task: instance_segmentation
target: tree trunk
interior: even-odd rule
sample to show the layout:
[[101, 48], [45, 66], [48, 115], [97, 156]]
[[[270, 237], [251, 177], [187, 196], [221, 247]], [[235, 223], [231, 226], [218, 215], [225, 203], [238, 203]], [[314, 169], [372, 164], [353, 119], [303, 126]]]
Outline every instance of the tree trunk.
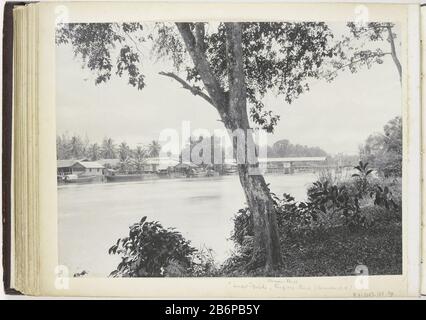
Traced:
[[[202, 25], [196, 25], [195, 35], [192, 33], [190, 23], [175, 23], [185, 43], [187, 49], [209, 95], [208, 101], [217, 109], [226, 128], [232, 132], [238, 129], [243, 130], [245, 136], [244, 153], [247, 154], [247, 144], [254, 146], [253, 138], [250, 129], [247, 111], [246, 90], [242, 42], [242, 29], [240, 23], [225, 23], [226, 33], [226, 47], [229, 87], [229, 91], [226, 93], [213, 73], [205, 54], [203, 42], [204, 30]], [[281, 258], [280, 243], [275, 210], [273, 201], [263, 176], [258, 173], [254, 175], [251, 169], [258, 167], [257, 159], [249, 164], [245, 156], [245, 161], [237, 163], [240, 181], [243, 188], [249, 209], [253, 217], [254, 233], [254, 243], [253, 254], [250, 266], [255, 267], [265, 267], [266, 271], [278, 269], [282, 262]], [[237, 145], [234, 143], [234, 153], [238, 152]]]
[[[231, 134], [237, 130], [242, 130], [245, 134], [245, 140], [243, 146], [233, 143], [233, 152], [237, 162], [239, 178], [241, 184], [244, 192], [249, 210], [252, 215], [254, 232], [253, 251], [251, 261], [247, 268], [251, 269], [264, 266], [266, 271], [277, 270], [282, 263], [280, 240], [276, 216], [275, 206], [268, 187], [263, 176], [259, 171], [259, 166], [257, 154], [254, 163], [252, 158], [249, 163], [249, 148], [254, 146], [253, 137], [249, 128], [249, 124], [248, 117], [246, 112], [242, 112], [231, 121], [228, 118], [225, 122], [231, 135], [231, 140], [235, 137]], [[241, 158], [245, 159], [242, 162]]]
[[[237, 161], [239, 176], [253, 220], [254, 232], [254, 243], [252, 259], [250, 265], [253, 267], [264, 266], [266, 271], [278, 269], [282, 261], [281, 258], [280, 241], [279, 237], [274, 204], [270, 192], [262, 175], [258, 172], [252, 172], [258, 168], [257, 154], [254, 160], [249, 161], [249, 156], [248, 148], [254, 148], [254, 143], [248, 119], [247, 108], [246, 89], [242, 45], [242, 31], [240, 23], [226, 23], [226, 41], [229, 87], [229, 98], [227, 111], [223, 119], [228, 130], [242, 130], [245, 136], [243, 161], [237, 155]], [[234, 154], [239, 154], [238, 145], [233, 142]]]
[[241, 113], [235, 114], [231, 121], [228, 117], [225, 123], [227, 128], [230, 132], [231, 140], [235, 137], [232, 135], [235, 130], [242, 130], [244, 133], [244, 140], [237, 143], [233, 140], [233, 152], [237, 162], [239, 179], [244, 192], [249, 210], [252, 216], [254, 237], [252, 258], [247, 268], [252, 269], [260, 267], [264, 267], [266, 272], [278, 269], [282, 263], [280, 240], [276, 216], [275, 206], [268, 187], [262, 174], [260, 173], [258, 159], [256, 154], [255, 159], [248, 159], [249, 148], [254, 146], [253, 136], [249, 128], [249, 123], [247, 113], [244, 108]]
[[262, 175], [250, 175], [247, 165], [238, 165], [239, 178], [244, 191], [251, 215], [252, 213], [254, 232], [254, 242], [252, 258], [250, 265], [254, 267], [263, 265], [267, 271], [278, 269], [282, 262], [280, 242], [277, 224], [275, 208], [270, 192]]
[[237, 162], [239, 178], [253, 221], [253, 228], [254, 236], [252, 258], [247, 268], [252, 269], [260, 267], [265, 267], [265, 271], [277, 270], [282, 263], [280, 240], [276, 216], [275, 206], [268, 187], [263, 176], [259, 171], [259, 165], [256, 154], [255, 162], [249, 162], [248, 155], [250, 145], [254, 146], [253, 138], [249, 129], [247, 113], [242, 112], [231, 121], [228, 118], [225, 122], [230, 133], [231, 140], [235, 137], [231, 134], [237, 130], [242, 130], [245, 134], [244, 145], [241, 147], [241, 139], [238, 144], [233, 140], [233, 152]]

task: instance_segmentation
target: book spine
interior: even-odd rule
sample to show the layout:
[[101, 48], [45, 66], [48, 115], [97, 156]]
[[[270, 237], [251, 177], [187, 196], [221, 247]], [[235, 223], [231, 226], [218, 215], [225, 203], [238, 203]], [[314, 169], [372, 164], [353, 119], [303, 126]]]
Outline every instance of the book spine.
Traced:
[[426, 111], [425, 113], [426, 101], [424, 95], [426, 92], [426, 83], [425, 79], [426, 73], [426, 61], [425, 63], [426, 55], [426, 3], [422, 3], [420, 10], [420, 39], [421, 53], [420, 57], [421, 71], [421, 95], [420, 93], [421, 101], [421, 209], [422, 213], [421, 226], [421, 273], [420, 277], [421, 281], [421, 294], [426, 296], [426, 266], [425, 262], [426, 254], [426, 230], [425, 226], [426, 220], [426, 189], [424, 184], [426, 180], [426, 160], [425, 156], [426, 146], [426, 128], [423, 126], [426, 122]]
[[12, 246], [12, 228], [11, 195], [11, 174], [12, 144], [13, 84], [13, 7], [25, 5], [27, 2], [6, 2], [4, 6], [3, 17], [3, 57], [2, 67], [3, 73], [2, 94], [2, 124], [3, 128], [2, 143], [2, 237], [2, 255], [3, 277], [3, 287], [6, 294], [22, 294], [11, 286]]

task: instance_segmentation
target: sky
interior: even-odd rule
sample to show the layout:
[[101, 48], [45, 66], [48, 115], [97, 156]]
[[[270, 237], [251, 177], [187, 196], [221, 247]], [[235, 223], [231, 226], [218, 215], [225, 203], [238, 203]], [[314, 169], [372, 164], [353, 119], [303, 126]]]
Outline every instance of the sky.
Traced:
[[[147, 85], [140, 91], [128, 85], [125, 78], [112, 77], [108, 84], [94, 85], [94, 75], [88, 70], [82, 68], [82, 62], [74, 56], [71, 46], [65, 45], [57, 47], [56, 56], [56, 81], [57, 133], [70, 135], [77, 134], [94, 142], [100, 143], [104, 137], [112, 137], [117, 144], [125, 140], [131, 147], [148, 144], [153, 140], [158, 140], [162, 129], [176, 129], [180, 135], [183, 121], [189, 122], [192, 130], [201, 128], [210, 131], [223, 128], [216, 110], [201, 98], [193, 95], [174, 80], [158, 75], [159, 71], [173, 71], [167, 63], [157, 62], [147, 58], [143, 63], [143, 68]], [[398, 72], [390, 56], [386, 56], [383, 65], [376, 64], [370, 69], [365, 68], [354, 74], [348, 71], [341, 73], [331, 84], [323, 80], [315, 80], [311, 85], [310, 91], [303, 94], [289, 106], [282, 97], [268, 96], [265, 105], [281, 117], [273, 135], [268, 135], [268, 144], [271, 145], [278, 140], [287, 139], [292, 143], [310, 146], [318, 146], [330, 154], [344, 153], [357, 155], [359, 146], [370, 134], [381, 131], [386, 122], [401, 114], [401, 92]]]

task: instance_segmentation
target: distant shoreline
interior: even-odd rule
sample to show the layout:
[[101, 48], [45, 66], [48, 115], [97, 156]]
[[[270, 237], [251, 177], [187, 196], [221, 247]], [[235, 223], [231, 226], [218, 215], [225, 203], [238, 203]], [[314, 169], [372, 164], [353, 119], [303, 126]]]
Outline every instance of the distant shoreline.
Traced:
[[[173, 181], [177, 181], [181, 180], [182, 182], [199, 181], [212, 181], [221, 180], [233, 177], [238, 178], [238, 174], [230, 174], [226, 175], [222, 175], [207, 177], [193, 177], [189, 178], [181, 177], [163, 177], [152, 179], [148, 179], [133, 181], [128, 181], [106, 182], [107, 181], [102, 182], [80, 183], [63, 183], [57, 184], [57, 188], [60, 189], [70, 186], [77, 186], [100, 185], [108, 185], [131, 184], [137, 184], [147, 182], [153, 183], [160, 182]], [[310, 174], [315, 175], [315, 172], [302, 171], [300, 172], [296, 172], [292, 174], [279, 173], [277, 172], [266, 173], [262, 174], [266, 177], [271, 176], [284, 176], [282, 177], [291, 176], [295, 176], [303, 174]]]

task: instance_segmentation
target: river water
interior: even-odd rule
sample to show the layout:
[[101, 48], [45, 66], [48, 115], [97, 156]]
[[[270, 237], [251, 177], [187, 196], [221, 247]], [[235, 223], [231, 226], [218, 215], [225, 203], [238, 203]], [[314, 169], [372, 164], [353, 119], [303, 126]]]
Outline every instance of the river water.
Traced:
[[[108, 255], [108, 249], [119, 238], [128, 235], [129, 226], [138, 221], [144, 216], [149, 220], [159, 221], [165, 227], [174, 227], [197, 248], [204, 246], [213, 249], [216, 261], [223, 261], [229, 254], [233, 244], [228, 240], [233, 226], [232, 219], [234, 215], [245, 203], [244, 195], [237, 176], [224, 176], [222, 177], [148, 181], [117, 183], [89, 184], [73, 184], [58, 186], [59, 236], [59, 254], [60, 264], [67, 266], [72, 273], [85, 270], [92, 276], [107, 276], [117, 265], [120, 260], [118, 256]], [[271, 191], [278, 195], [289, 193], [299, 200], [305, 200], [307, 186], [317, 179], [314, 173], [297, 173], [292, 175], [268, 175], [264, 178], [270, 185]]]

